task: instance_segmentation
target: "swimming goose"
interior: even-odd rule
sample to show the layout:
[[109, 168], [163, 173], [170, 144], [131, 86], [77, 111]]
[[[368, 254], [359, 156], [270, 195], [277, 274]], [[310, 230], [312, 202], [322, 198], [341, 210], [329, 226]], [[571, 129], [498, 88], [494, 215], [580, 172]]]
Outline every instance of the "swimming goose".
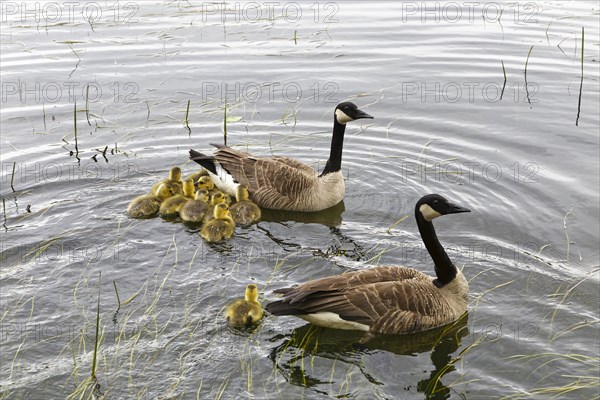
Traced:
[[452, 204], [440, 195], [433, 194], [422, 197], [416, 204], [415, 215], [421, 237], [435, 265], [436, 277], [432, 277], [411, 268], [390, 266], [377, 267], [314, 280], [295, 287], [279, 289], [274, 292], [282, 294], [284, 299], [267, 304], [266, 310], [275, 315], [294, 315], [317, 325], [334, 328], [366, 331], [370, 333], [399, 334], [427, 330], [453, 322], [466, 312], [468, 300], [468, 284], [461, 271], [454, 266], [438, 239], [431, 221], [435, 218], [447, 214], [467, 212], [471, 210]]
[[127, 211], [130, 216], [134, 218], [149, 218], [155, 216], [159, 211], [162, 201], [174, 195], [171, 187], [167, 184], [163, 183], [158, 186], [155, 195], [152, 191], [148, 194], [142, 195], [135, 198], [129, 204]]
[[281, 156], [267, 157], [255, 157], [248, 153], [220, 145], [212, 145], [218, 147], [213, 156], [207, 156], [194, 150], [190, 150], [190, 158], [208, 170], [216, 186], [226, 193], [233, 195], [238, 184], [245, 184], [249, 186], [252, 200], [260, 207], [272, 209], [295, 211], [320, 211], [338, 204], [343, 198], [345, 188], [341, 165], [344, 135], [346, 123], [357, 119], [373, 117], [362, 111], [352, 102], [342, 102], [336, 108], [334, 114], [334, 123], [330, 154], [324, 169], [320, 175], [312, 167], [293, 159]]
[[257, 286], [253, 284], [246, 285], [245, 295], [245, 299], [239, 299], [230, 304], [226, 309], [225, 314], [227, 320], [230, 325], [236, 327], [242, 327], [251, 325], [259, 321], [263, 316], [263, 312], [261, 304], [258, 301], [258, 291]]
[[261, 217], [261, 211], [259, 207], [251, 201], [249, 199], [249, 193], [248, 186], [244, 184], [240, 184], [237, 188], [236, 199], [236, 203], [230, 206], [229, 210], [236, 224], [244, 226], [250, 225], [255, 222], [259, 221]]
[[183, 220], [187, 222], [198, 223], [202, 222], [203, 218], [205, 214], [209, 208], [208, 201], [209, 203], [209, 196], [207, 190], [202, 189], [197, 191], [193, 200], [190, 200], [185, 203], [179, 212], [180, 216]]
[[183, 194], [178, 194], [165, 200], [160, 206], [160, 210], [159, 211], [161, 215], [173, 215], [178, 214], [182, 207], [190, 200], [194, 198], [194, 182], [190, 179], [183, 182]]
[[162, 184], [166, 184], [168, 188], [172, 190], [174, 194], [183, 194], [182, 181], [182, 170], [178, 167], [172, 167], [169, 172], [169, 178], [161, 181], [154, 184], [151, 189], [152, 193], [157, 194], [158, 187]]
[[214, 219], [203, 226], [200, 233], [202, 238], [211, 243], [218, 242], [224, 239], [228, 239], [233, 235], [235, 228], [235, 224], [229, 212], [227, 204], [219, 203], [214, 208]]

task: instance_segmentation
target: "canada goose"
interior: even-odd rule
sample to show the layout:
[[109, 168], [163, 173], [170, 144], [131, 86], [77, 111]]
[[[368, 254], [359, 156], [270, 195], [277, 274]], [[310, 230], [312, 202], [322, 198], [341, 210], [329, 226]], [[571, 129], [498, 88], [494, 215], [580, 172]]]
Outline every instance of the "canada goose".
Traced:
[[342, 102], [336, 108], [334, 114], [334, 123], [330, 154], [324, 169], [320, 175], [312, 167], [293, 159], [281, 156], [267, 157], [255, 157], [250, 154], [221, 145], [212, 145], [218, 147], [213, 156], [207, 156], [195, 150], [190, 150], [190, 158], [208, 170], [216, 185], [223, 191], [231, 195], [235, 195], [235, 187], [239, 184], [248, 184], [252, 200], [259, 206], [264, 208], [293, 211], [319, 211], [337, 205], [343, 198], [345, 187], [341, 167], [343, 144], [346, 123], [357, 119], [374, 117], [358, 109], [356, 105], [350, 102]]
[[266, 310], [275, 315], [294, 315], [315, 324], [333, 328], [366, 331], [370, 333], [399, 334], [427, 330], [453, 322], [466, 312], [468, 300], [468, 284], [461, 271], [454, 266], [438, 240], [431, 220], [442, 215], [471, 211], [448, 202], [443, 196], [435, 194], [423, 196], [416, 204], [415, 215], [421, 237], [434, 263], [437, 277], [431, 277], [411, 268], [390, 266], [373, 268], [315, 280], [308, 282], [296, 287], [279, 289], [274, 292], [282, 294], [284, 299], [267, 304]]
[[209, 208], [208, 201], [209, 203], [209, 196], [206, 190], [203, 189], [196, 192], [194, 200], [190, 200], [185, 203], [179, 212], [180, 216], [184, 221], [196, 223], [202, 222], [204, 216], [206, 212]]
[[130, 216], [134, 218], [149, 218], [155, 216], [159, 211], [162, 202], [173, 195], [172, 188], [168, 185], [163, 183], [158, 186], [156, 195], [151, 192], [147, 194], [136, 197], [130, 203], [127, 210]]
[[182, 186], [182, 178], [181, 180], [182, 172], [179, 167], [172, 167], [169, 172], [169, 178], [156, 183], [153, 185], [151, 190], [153, 194], [157, 194], [157, 191], [160, 184], [165, 184], [172, 190], [174, 194], [179, 194], [183, 193]]
[[214, 219], [214, 214], [215, 206], [222, 203], [225, 204], [225, 198], [228, 196], [219, 191], [218, 191], [210, 197], [210, 206], [208, 210], [206, 212], [202, 221], [203, 224], [206, 224]]
[[203, 226], [201, 233], [201, 237], [207, 241], [212, 243], [221, 241], [221, 240], [230, 238], [234, 234], [235, 224], [229, 212], [227, 204], [220, 203], [214, 207], [214, 219]]
[[189, 200], [194, 198], [194, 184], [192, 180], [186, 180], [183, 184], [183, 194], [178, 194], [165, 200], [160, 206], [160, 210], [159, 211], [161, 215], [171, 215], [178, 214], [181, 209]]
[[261, 217], [261, 211], [259, 207], [251, 201], [249, 199], [249, 193], [248, 186], [244, 184], [240, 184], [237, 188], [236, 197], [236, 203], [230, 206], [229, 210], [236, 224], [246, 226], [258, 221]]
[[227, 306], [225, 313], [226, 318], [229, 324], [234, 327], [242, 327], [251, 325], [259, 321], [263, 316], [263, 310], [261, 305], [258, 301], [258, 291], [257, 286], [253, 284], [246, 285], [245, 295], [245, 299], [239, 299]]

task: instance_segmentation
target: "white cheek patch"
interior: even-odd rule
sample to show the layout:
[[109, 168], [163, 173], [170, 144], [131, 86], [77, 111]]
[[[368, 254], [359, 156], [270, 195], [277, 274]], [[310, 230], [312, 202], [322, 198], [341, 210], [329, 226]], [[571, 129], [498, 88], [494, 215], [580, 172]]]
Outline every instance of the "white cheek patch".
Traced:
[[443, 215], [436, 211], [428, 205], [426, 204], [422, 204], [419, 208], [419, 210], [423, 216], [425, 220], [429, 222], [435, 218], [436, 218]]
[[336, 120], [341, 124], [345, 124], [348, 122], [353, 121], [353, 118], [349, 117], [349, 116], [339, 109], [338, 108], [335, 112]]

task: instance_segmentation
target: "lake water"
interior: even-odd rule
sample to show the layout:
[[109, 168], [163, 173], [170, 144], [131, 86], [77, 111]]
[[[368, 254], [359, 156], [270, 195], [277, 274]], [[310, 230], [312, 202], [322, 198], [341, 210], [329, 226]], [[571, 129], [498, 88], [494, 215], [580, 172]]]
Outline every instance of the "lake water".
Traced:
[[[2, 398], [64, 398], [90, 395], [98, 295], [101, 301], [96, 393], [111, 398], [354, 398], [359, 399], [486, 398], [547, 398], [590, 399], [599, 396], [599, 92], [598, 3], [589, 1], [478, 2], [351, 2], [215, 3], [186, 1], [100, 2], [2, 2], [2, 228], [0, 393]], [[271, 290], [307, 280], [378, 265], [407, 265], [433, 275], [433, 266], [419, 238], [413, 215], [415, 201], [426, 193], [439, 193], [473, 212], [435, 220], [437, 231], [451, 258], [470, 281], [470, 313], [454, 326], [417, 335], [381, 337], [365, 345], [357, 344], [361, 333], [317, 329], [293, 317], [267, 317], [255, 331], [235, 331], [225, 326], [222, 309], [251, 282], [258, 284], [263, 303], [276, 299]], [[228, 145], [263, 155], [290, 155], [322, 170], [328, 157], [334, 105], [348, 99], [376, 118], [348, 124], [342, 165], [347, 187], [344, 203], [322, 214], [266, 213], [265, 220], [219, 245], [205, 245], [194, 228], [163, 219], [133, 220], [125, 213], [128, 202], [178, 165], [187, 173], [197, 169], [187, 156], [189, 148], [210, 152], [210, 143], [223, 143], [226, 118]]]

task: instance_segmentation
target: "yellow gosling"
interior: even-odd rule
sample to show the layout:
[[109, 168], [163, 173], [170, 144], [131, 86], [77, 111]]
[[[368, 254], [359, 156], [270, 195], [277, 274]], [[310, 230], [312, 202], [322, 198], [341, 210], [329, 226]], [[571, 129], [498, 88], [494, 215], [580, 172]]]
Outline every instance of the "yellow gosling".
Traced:
[[173, 194], [172, 190], [169, 185], [164, 184], [160, 184], [157, 189], [157, 194], [150, 193], [136, 197], [129, 204], [127, 211], [130, 216], [134, 218], [150, 218], [158, 214], [162, 202], [172, 196]]
[[247, 226], [259, 221], [261, 217], [261, 210], [256, 204], [249, 200], [249, 190], [248, 186], [244, 184], [240, 184], [237, 188], [236, 193], [236, 203], [229, 207], [233, 219], [238, 225]]
[[214, 183], [211, 178], [210, 176], [206, 175], [200, 177], [197, 182], [198, 189], [205, 189], [210, 192], [211, 191], [215, 189]]
[[231, 205], [231, 197], [223, 192], [216, 188], [213, 181], [210, 176], [203, 176], [198, 180], [197, 185], [198, 189], [206, 189], [211, 197], [211, 199], [214, 194], [221, 193], [224, 195], [224, 201], [227, 205]]
[[182, 183], [182, 173], [180, 167], [174, 167], [170, 169], [169, 178], [161, 181], [153, 185], [151, 190], [153, 194], [157, 194], [157, 192], [159, 185], [164, 184], [173, 191], [174, 194], [183, 194]]
[[226, 318], [229, 324], [234, 327], [240, 327], [249, 326], [258, 322], [263, 316], [263, 310], [261, 305], [258, 301], [258, 291], [257, 286], [253, 284], [246, 285], [245, 295], [245, 299], [240, 299], [236, 300], [227, 306], [225, 313]]
[[203, 226], [200, 236], [208, 242], [213, 243], [222, 241], [224, 239], [228, 239], [233, 235], [235, 228], [235, 224], [229, 212], [228, 207], [226, 204], [221, 203], [216, 205], [214, 209], [214, 219]]
[[183, 184], [183, 194], [179, 194], [169, 198], [162, 203], [159, 211], [161, 215], [173, 215], [178, 214], [181, 209], [185, 204], [189, 200], [194, 198], [194, 184], [192, 180], [186, 180]]
[[199, 179], [203, 176], [204, 176], [208, 175], [208, 171], [205, 169], [203, 168], [198, 171], [190, 174], [183, 180], [191, 179], [193, 180], [195, 184], [196, 184]]
[[225, 196], [222, 192], [218, 192], [211, 196], [210, 197], [211, 201], [210, 202], [210, 207], [205, 214], [202, 221], [203, 224], [206, 224], [214, 219], [214, 210], [216, 205], [219, 204], [225, 203], [225, 199], [226, 195]]
[[203, 189], [196, 192], [194, 200], [187, 201], [179, 212], [181, 218], [185, 221], [194, 223], [198, 223], [202, 222], [204, 216], [210, 207], [208, 203], [209, 199], [208, 191]]

